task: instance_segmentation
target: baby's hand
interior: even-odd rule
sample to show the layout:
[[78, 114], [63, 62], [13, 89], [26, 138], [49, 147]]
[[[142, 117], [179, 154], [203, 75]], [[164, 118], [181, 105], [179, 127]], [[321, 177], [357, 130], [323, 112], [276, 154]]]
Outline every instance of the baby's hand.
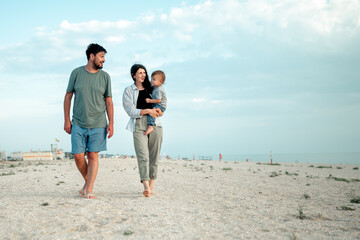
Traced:
[[146, 103], [151, 103], [151, 99], [149, 98], [147, 98], [145, 99]]

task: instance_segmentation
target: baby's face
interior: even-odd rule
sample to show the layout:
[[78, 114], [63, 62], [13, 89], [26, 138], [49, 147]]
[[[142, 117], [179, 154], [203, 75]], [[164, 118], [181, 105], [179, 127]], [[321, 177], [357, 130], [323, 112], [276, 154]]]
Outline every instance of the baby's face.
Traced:
[[155, 75], [151, 77], [151, 84], [156, 87], [158, 87], [162, 84], [161, 77], [157, 75]]

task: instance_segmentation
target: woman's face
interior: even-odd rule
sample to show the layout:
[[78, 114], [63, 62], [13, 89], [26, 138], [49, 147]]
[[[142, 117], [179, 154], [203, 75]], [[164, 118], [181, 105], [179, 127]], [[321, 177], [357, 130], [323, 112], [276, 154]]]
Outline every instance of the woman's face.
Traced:
[[146, 75], [146, 73], [144, 69], [140, 68], [139, 68], [136, 73], [134, 77], [135, 78], [135, 82], [139, 83], [143, 83], [145, 79]]

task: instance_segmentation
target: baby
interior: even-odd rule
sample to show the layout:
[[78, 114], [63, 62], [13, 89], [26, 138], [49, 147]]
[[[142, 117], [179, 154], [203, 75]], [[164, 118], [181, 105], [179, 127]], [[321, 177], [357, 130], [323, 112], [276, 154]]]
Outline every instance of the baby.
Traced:
[[[151, 83], [154, 89], [151, 95], [152, 99], [148, 98], [146, 98], [146, 102], [148, 103], [152, 103], [154, 108], [159, 108], [163, 113], [166, 109], [167, 105], [167, 100], [165, 91], [162, 85], [164, 83], [165, 79], [165, 75], [163, 71], [159, 70], [155, 71], [151, 74]], [[154, 118], [149, 115], [148, 118], [148, 127], [144, 134], [147, 135], [153, 131], [155, 123], [155, 118]]]

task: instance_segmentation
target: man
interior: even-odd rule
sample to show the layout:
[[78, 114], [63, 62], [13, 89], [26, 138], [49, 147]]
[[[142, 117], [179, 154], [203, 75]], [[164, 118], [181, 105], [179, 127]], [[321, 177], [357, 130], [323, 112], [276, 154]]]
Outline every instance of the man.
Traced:
[[[87, 65], [79, 67], [72, 71], [69, 81], [64, 100], [64, 119], [65, 117], [64, 130], [71, 135], [72, 152], [78, 169], [85, 180], [85, 184], [79, 193], [89, 199], [94, 199], [93, 188], [98, 169], [98, 152], [106, 150], [106, 137], [111, 138], [113, 134], [113, 106], [111, 88], [111, 80], [109, 74], [102, 70], [105, 59], [106, 50], [101, 46], [97, 44], [90, 44], [85, 52], [88, 60]], [[70, 120], [70, 112], [71, 102], [73, 94], [75, 95], [73, 110], [72, 123]], [[109, 121], [107, 125], [106, 112]], [[87, 155], [87, 163], [84, 155]]]

